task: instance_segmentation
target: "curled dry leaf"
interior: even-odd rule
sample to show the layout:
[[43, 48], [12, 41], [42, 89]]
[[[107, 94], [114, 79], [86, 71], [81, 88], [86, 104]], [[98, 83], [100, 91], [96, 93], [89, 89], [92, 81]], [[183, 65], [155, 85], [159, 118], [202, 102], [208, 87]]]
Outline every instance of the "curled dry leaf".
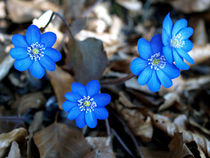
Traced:
[[31, 21], [36, 17], [40, 16], [43, 10], [49, 10], [49, 9], [54, 11], [58, 11], [59, 9], [59, 7], [48, 1], [32, 1], [14, 0], [8, 0], [6, 4], [7, 9], [9, 18], [14, 22], [19, 23], [27, 22]]
[[145, 147], [142, 146], [141, 149], [142, 153], [144, 157], [145, 158], [168, 158], [170, 153], [168, 151], [156, 150]]
[[71, 91], [71, 85], [74, 81], [74, 78], [68, 73], [63, 70], [58, 66], [57, 66], [55, 71], [49, 71], [47, 72], [49, 76], [49, 78], [55, 92], [58, 102], [59, 108], [62, 109], [62, 105], [65, 100], [66, 100], [64, 96], [65, 94], [66, 93]]
[[172, 137], [176, 134], [174, 133], [182, 133], [183, 135], [183, 139], [184, 143], [188, 143], [194, 141], [198, 144], [197, 145], [204, 151], [205, 155], [206, 153], [209, 157], [210, 155], [210, 141], [206, 138], [198, 134], [193, 133], [182, 128], [181, 128], [174, 123], [167, 117], [162, 115], [149, 113], [155, 126], [160, 129], [166, 133], [170, 136]]
[[14, 141], [13, 140], [11, 147], [7, 158], [21, 158], [20, 150], [18, 144]]
[[29, 108], [35, 108], [37, 109], [44, 108], [44, 107], [46, 100], [44, 96], [41, 92], [34, 92], [36, 93], [31, 93], [24, 95], [19, 99], [15, 103], [18, 108], [18, 113], [19, 115], [23, 115]]
[[85, 139], [87, 140], [88, 144], [92, 147], [94, 151], [93, 150], [94, 154], [93, 152], [94, 157], [101, 158], [115, 158], [115, 155], [112, 149], [110, 144], [111, 140], [111, 137], [86, 137]]
[[107, 58], [106, 53], [104, 50], [102, 41], [93, 38], [89, 38], [83, 41], [77, 41], [73, 40], [69, 43], [70, 55], [68, 60], [72, 62], [73, 69], [75, 73], [75, 79], [79, 82], [85, 84], [92, 80], [99, 80], [102, 75], [106, 67], [108, 62]]
[[176, 133], [171, 141], [169, 145], [170, 151], [170, 153], [169, 158], [194, 158], [193, 154], [191, 152], [183, 141], [183, 138], [181, 133]]
[[75, 158], [82, 158], [89, 153], [91, 149], [81, 132], [77, 129], [68, 127], [67, 125], [60, 123], [54, 123], [48, 127], [34, 134], [34, 141], [38, 148], [40, 153], [40, 157], [43, 158], [68, 158], [66, 157]]
[[[151, 140], [153, 133], [153, 129], [151, 119], [150, 117], [145, 118], [145, 116], [139, 111], [135, 109], [132, 109], [126, 108], [120, 104], [118, 103], [116, 107], [116, 110], [121, 114], [122, 118], [126, 121], [128, 125], [135, 134], [136, 135], [142, 138], [145, 142], [149, 142]], [[129, 102], [131, 103], [127, 104], [128, 100], [127, 101], [122, 103], [126, 106], [130, 106], [132, 105], [128, 105], [133, 103]], [[134, 104], [133, 107], [135, 106]]]
[[19, 129], [14, 129], [14, 130], [8, 133], [6, 133], [0, 134], [0, 158], [3, 158], [5, 154], [6, 153], [9, 146], [10, 146], [11, 142], [15, 141], [19, 142], [17, 141], [24, 141], [26, 136], [27, 136], [27, 132], [25, 128], [17, 128]]

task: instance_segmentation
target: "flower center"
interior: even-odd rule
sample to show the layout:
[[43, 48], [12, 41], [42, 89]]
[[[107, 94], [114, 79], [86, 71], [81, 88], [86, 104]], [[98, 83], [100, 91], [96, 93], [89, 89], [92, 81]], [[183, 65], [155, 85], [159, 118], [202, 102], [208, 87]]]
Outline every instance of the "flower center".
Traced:
[[40, 44], [37, 42], [33, 44], [32, 45], [27, 47], [28, 55], [30, 56], [31, 60], [36, 60], [34, 61], [39, 60], [40, 60], [42, 56], [43, 58], [44, 54], [43, 50], [45, 50], [44, 46]]
[[164, 68], [166, 64], [166, 60], [164, 56], [161, 56], [160, 52], [157, 52], [159, 53], [154, 53], [156, 54], [152, 55], [150, 59], [148, 59], [148, 65], [150, 65], [151, 69], [157, 70], [162, 69]]
[[90, 96], [84, 96], [82, 99], [78, 100], [78, 104], [79, 108], [81, 111], [85, 111], [86, 113], [89, 112], [94, 111], [94, 110], [97, 105], [93, 98], [90, 98]]
[[170, 44], [172, 47], [177, 48], [182, 48], [184, 46], [185, 42], [184, 40], [183, 42], [183, 38], [180, 33], [178, 34], [171, 39]]

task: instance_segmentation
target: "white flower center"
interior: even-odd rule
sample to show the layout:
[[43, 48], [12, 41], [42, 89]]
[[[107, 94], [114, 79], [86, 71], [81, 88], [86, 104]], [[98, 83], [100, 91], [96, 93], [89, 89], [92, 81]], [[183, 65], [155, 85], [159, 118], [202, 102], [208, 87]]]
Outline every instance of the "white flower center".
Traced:
[[44, 56], [44, 54], [43, 50], [45, 50], [44, 46], [40, 44], [37, 42], [33, 44], [32, 45], [27, 47], [27, 50], [29, 55], [31, 59], [32, 60], [36, 60], [34, 61], [39, 60], [40, 60], [40, 58]]
[[85, 111], [86, 113], [89, 112], [94, 111], [94, 108], [98, 106], [97, 105], [93, 98], [90, 98], [90, 96], [84, 96], [82, 99], [78, 100], [78, 104], [79, 108], [81, 111]]
[[172, 47], [177, 48], [182, 48], [184, 46], [185, 42], [184, 40], [183, 42], [183, 38], [180, 33], [178, 34], [171, 39], [170, 44]]
[[160, 52], [157, 52], [159, 53], [154, 53], [156, 54], [152, 55], [150, 59], [148, 59], [149, 63], [148, 61], [148, 65], [150, 65], [151, 69], [157, 70], [162, 69], [164, 68], [166, 64], [166, 60], [164, 56], [160, 56]]

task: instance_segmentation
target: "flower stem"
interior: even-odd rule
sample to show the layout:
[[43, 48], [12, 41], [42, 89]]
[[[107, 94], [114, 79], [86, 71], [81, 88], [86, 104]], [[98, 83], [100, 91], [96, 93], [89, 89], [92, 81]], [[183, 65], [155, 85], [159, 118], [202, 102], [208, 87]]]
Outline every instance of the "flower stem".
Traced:
[[112, 80], [106, 81], [101, 81], [101, 84], [106, 85], [116, 84], [120, 84], [134, 77], [135, 77], [135, 75], [131, 73], [126, 76], [121, 78], [120, 78]]
[[0, 121], [4, 121], [15, 122], [23, 122], [25, 119], [25, 117], [23, 116], [18, 117], [20, 116], [0, 116]]

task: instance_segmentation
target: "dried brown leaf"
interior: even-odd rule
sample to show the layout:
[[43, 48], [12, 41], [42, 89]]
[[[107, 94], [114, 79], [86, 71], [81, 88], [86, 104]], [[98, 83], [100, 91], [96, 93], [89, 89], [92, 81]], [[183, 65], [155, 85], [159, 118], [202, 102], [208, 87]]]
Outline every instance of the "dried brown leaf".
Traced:
[[51, 83], [55, 92], [58, 102], [59, 108], [62, 109], [62, 105], [65, 100], [66, 100], [64, 96], [65, 94], [66, 93], [71, 91], [71, 85], [74, 81], [74, 78], [68, 73], [64, 71], [58, 66], [57, 66], [55, 71], [48, 71], [48, 73], [50, 80]]
[[94, 157], [101, 158], [115, 158], [115, 155], [110, 145], [111, 139], [111, 137], [87, 137], [85, 138], [87, 141], [93, 149], [94, 151]]
[[24, 141], [26, 136], [27, 136], [27, 132], [25, 128], [17, 128], [19, 129], [14, 129], [14, 130], [8, 133], [6, 133], [0, 134], [0, 158], [3, 158], [5, 154], [6, 153], [9, 146], [10, 146], [11, 142], [16, 141]]
[[141, 147], [141, 151], [142, 151], [144, 157], [147, 158], [167, 158], [169, 156], [169, 152], [168, 151], [156, 150], [145, 147]]
[[36, 93], [31, 93], [24, 95], [19, 99], [15, 103], [18, 108], [18, 113], [19, 115], [23, 115], [29, 108], [35, 108], [37, 109], [44, 108], [44, 107], [46, 100], [44, 96], [41, 92], [34, 92]]
[[198, 134], [193, 133], [184, 129], [181, 126], [181, 128], [174, 123], [167, 117], [162, 115], [156, 114], [151, 114], [150, 112], [150, 116], [152, 117], [153, 122], [156, 127], [160, 129], [166, 133], [170, 136], [172, 137], [176, 134], [174, 133], [182, 133], [183, 135], [183, 139], [184, 143], [188, 143], [194, 141], [195, 141], [200, 148], [209, 156], [210, 156], [210, 141], [206, 138]]
[[182, 134], [180, 133], [176, 133], [171, 141], [169, 145], [170, 150], [170, 154], [169, 158], [194, 158], [193, 154], [191, 152], [186, 145], [185, 143], [184, 145]]
[[77, 129], [68, 127], [67, 125], [60, 123], [54, 123], [48, 127], [34, 134], [34, 141], [38, 148], [40, 153], [40, 157], [43, 158], [63, 158], [67, 157], [74, 158], [83, 158], [86, 154], [90, 152], [90, 146], [89, 146], [81, 132]]
[[13, 140], [11, 147], [7, 158], [21, 158], [20, 150], [18, 144], [14, 141]]

